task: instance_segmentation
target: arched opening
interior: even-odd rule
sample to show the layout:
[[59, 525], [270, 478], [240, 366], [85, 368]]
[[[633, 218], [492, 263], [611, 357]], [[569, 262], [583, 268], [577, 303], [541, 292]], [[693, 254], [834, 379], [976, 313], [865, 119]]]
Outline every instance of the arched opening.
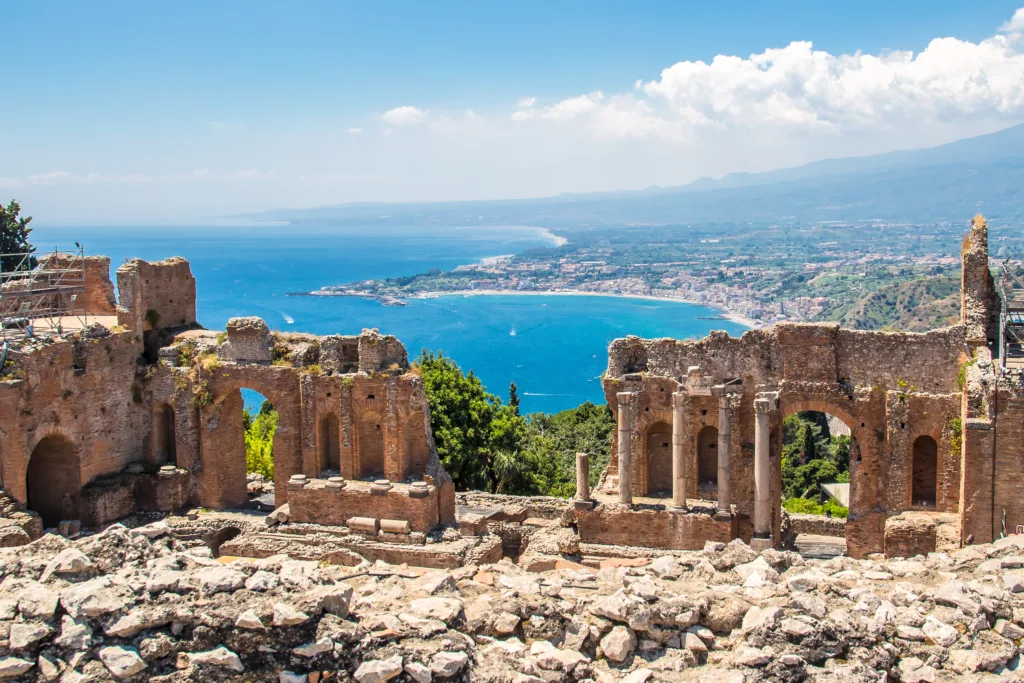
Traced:
[[373, 418], [360, 422], [358, 438], [360, 470], [359, 474], [360, 478], [379, 478], [384, 476], [384, 456], [382, 424], [377, 420]]
[[320, 418], [318, 434], [320, 470], [329, 477], [340, 472], [340, 450], [338, 418], [332, 413], [328, 413]]
[[79, 519], [80, 487], [80, 466], [77, 451], [73, 443], [62, 435], [51, 435], [42, 439], [36, 446], [31, 455], [26, 475], [27, 495], [27, 507], [41, 516], [44, 526], [48, 528], [55, 527], [63, 520]]
[[168, 404], [160, 404], [155, 408], [154, 421], [154, 457], [156, 465], [171, 464], [176, 464], [176, 440], [175, 413], [173, 408]]
[[[832, 413], [816, 410], [799, 410], [786, 415], [781, 422], [779, 481], [782, 505], [790, 514], [797, 550], [806, 556], [825, 558], [846, 554], [845, 528], [842, 522], [849, 514], [851, 483], [851, 454], [858, 452], [850, 426], [841, 418]], [[836, 518], [835, 522], [824, 523], [800, 515], [813, 515]]]
[[671, 449], [672, 431], [671, 426], [663, 422], [658, 422], [650, 426], [647, 432], [646, 446], [647, 466], [647, 494], [652, 496], [661, 493], [671, 493], [672, 487], [672, 462]]
[[274, 437], [278, 429], [279, 417], [271, 402], [256, 390], [243, 389], [239, 391], [244, 403], [242, 410], [241, 421], [243, 433], [246, 473], [246, 485], [250, 504], [260, 510], [273, 510], [275, 506], [274, 467]]
[[937, 490], [937, 455], [938, 447], [936, 441], [931, 436], [921, 435], [913, 443], [912, 468], [912, 505], [922, 507], [935, 507]]
[[718, 453], [717, 449], [718, 429], [712, 426], [705, 426], [699, 431], [697, 441], [698, 479], [698, 492], [704, 497], [717, 493], [718, 481]]
[[220, 557], [220, 548], [226, 542], [240, 535], [242, 531], [237, 527], [230, 526], [219, 530], [215, 532], [207, 539], [206, 543], [215, 558]]

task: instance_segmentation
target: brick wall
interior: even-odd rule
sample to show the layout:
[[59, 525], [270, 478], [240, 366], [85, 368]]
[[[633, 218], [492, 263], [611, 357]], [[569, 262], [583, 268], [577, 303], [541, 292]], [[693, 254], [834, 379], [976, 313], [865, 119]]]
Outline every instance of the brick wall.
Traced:
[[580, 540], [587, 543], [652, 547], [685, 550], [700, 550], [708, 540], [728, 542], [737, 536], [737, 530], [734, 523], [716, 521], [710, 511], [700, 512], [677, 513], [662, 509], [633, 509], [616, 504], [596, 506], [593, 510], [575, 510]]
[[409, 496], [410, 486], [397, 484], [384, 494], [372, 494], [369, 482], [349, 481], [343, 489], [326, 489], [326, 480], [312, 479], [300, 490], [287, 490], [291, 521], [336, 525], [344, 525], [351, 517], [371, 517], [379, 519], [408, 520], [413, 531], [427, 532], [439, 523], [439, 503], [437, 487], [429, 486], [427, 498], [413, 498]]

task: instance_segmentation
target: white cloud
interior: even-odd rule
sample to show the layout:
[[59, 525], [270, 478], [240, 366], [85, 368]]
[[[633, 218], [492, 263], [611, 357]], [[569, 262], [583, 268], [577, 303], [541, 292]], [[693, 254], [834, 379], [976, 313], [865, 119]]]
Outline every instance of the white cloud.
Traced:
[[70, 177], [71, 173], [64, 171], [52, 171], [44, 173], [28, 175], [26, 179], [29, 183], [47, 184], [66, 179]]
[[361, 134], [365, 131], [361, 128], [355, 127], [351, 127], [346, 130], [346, 133], [356, 135]]
[[1000, 28], [1000, 33], [1019, 33], [1024, 31], [1024, 8], [1018, 8], [1015, 12], [1011, 19], [1003, 24]]
[[235, 171], [227, 175], [227, 178], [231, 180], [243, 180], [266, 179], [273, 176], [273, 171], [266, 171], [253, 168]]
[[519, 100], [516, 106], [521, 109], [533, 107], [537, 103], [537, 98], [533, 96], [529, 97], [525, 97]]
[[388, 123], [397, 126], [414, 125], [424, 121], [429, 117], [429, 112], [421, 110], [413, 106], [401, 106], [387, 111], [382, 114], [382, 119]]

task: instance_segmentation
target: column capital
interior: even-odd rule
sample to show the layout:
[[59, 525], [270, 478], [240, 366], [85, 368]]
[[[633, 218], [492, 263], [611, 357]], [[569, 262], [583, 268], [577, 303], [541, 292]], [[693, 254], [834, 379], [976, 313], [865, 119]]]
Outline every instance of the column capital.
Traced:
[[689, 405], [690, 401], [690, 396], [687, 392], [681, 391], [677, 391], [672, 394], [672, 403], [673, 407], [685, 407]]
[[616, 396], [617, 402], [621, 405], [630, 405], [632, 402], [636, 392], [625, 391], [627, 392], [617, 392]]

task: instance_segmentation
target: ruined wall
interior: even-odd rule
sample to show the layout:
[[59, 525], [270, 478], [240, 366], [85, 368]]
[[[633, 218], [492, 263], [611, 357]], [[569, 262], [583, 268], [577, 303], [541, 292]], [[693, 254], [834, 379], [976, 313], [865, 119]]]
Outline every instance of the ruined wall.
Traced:
[[66, 268], [71, 266], [84, 267], [86, 313], [90, 316], [112, 316], [117, 314], [114, 286], [110, 278], [110, 258], [105, 256], [84, 256], [84, 263], [75, 254], [65, 253], [50, 254], [40, 257], [39, 268]]
[[426, 486], [419, 498], [410, 485], [394, 485], [389, 490], [378, 493], [373, 491], [374, 486], [366, 482], [350, 481], [342, 488], [328, 488], [325, 479], [308, 480], [302, 489], [293, 488], [288, 492], [291, 521], [336, 525], [344, 525], [351, 517], [365, 517], [380, 520], [404, 520], [409, 522], [410, 530], [418, 532], [427, 532], [439, 523], [438, 489], [434, 486]]
[[103, 336], [75, 335], [66, 340], [53, 343], [24, 343], [18, 349], [10, 348], [8, 357], [17, 366], [0, 384], [0, 461], [5, 489], [21, 503], [27, 502], [27, 473], [33, 451], [46, 437], [54, 437], [49, 443], [65, 444], [76, 467], [75, 475], [80, 486], [103, 474], [119, 471], [131, 462], [140, 459], [150, 420], [149, 409], [145, 401], [146, 382], [145, 369], [136, 364], [142, 346], [131, 333], [108, 333], [104, 331], [94, 332]]
[[173, 257], [159, 262], [147, 262], [140, 259], [131, 259], [119, 267], [116, 274], [120, 299], [119, 323], [138, 333], [156, 328], [175, 328], [196, 324], [196, 283], [187, 260], [180, 257]]
[[[850, 554], [861, 555], [882, 549], [885, 517], [912, 508], [913, 442], [918, 435], [930, 435], [938, 445], [936, 509], [955, 512], [960, 506], [959, 475], [962, 466], [952, 426], [959, 415], [960, 391], [956, 381], [959, 364], [964, 357], [964, 327], [947, 328], [922, 334], [841, 330], [837, 324], [785, 324], [746, 332], [738, 339], [716, 332], [699, 341], [623, 339], [612, 341], [604, 386], [610, 408], [618, 415], [618, 392], [634, 392], [631, 485], [634, 495], [647, 495], [650, 460], [645, 436], [654, 424], [672, 423], [671, 393], [686, 392], [684, 445], [688, 497], [715, 498], [715, 492], [698, 490], [698, 435], [703, 427], [719, 428], [719, 399], [711, 394], [711, 385], [734, 382], [735, 395], [731, 398], [730, 503], [737, 509], [740, 536], [749, 535], [754, 503], [754, 398], [759, 391], [779, 392], [779, 408], [771, 417], [769, 497], [774, 501], [781, 498], [781, 439], [777, 431], [783, 417], [802, 410], [822, 411], [839, 417], [851, 430], [854, 453], [851, 458], [851, 515], [846, 527]], [[605, 490], [618, 486], [618, 442], [613, 443]], [[780, 517], [777, 504], [772, 506], [773, 537], [778, 540]]]
[[671, 549], [698, 550], [703, 548], [706, 540], [728, 542], [738, 536], [735, 520], [722, 522], [715, 519], [712, 510], [693, 510], [684, 514], [663, 509], [637, 508], [615, 505], [600, 505], [591, 510], [578, 509], [575, 513], [580, 539], [585, 542], [616, 545], [653, 547]]
[[968, 344], [973, 347], [985, 346], [990, 335], [990, 310], [994, 289], [993, 279], [989, 268], [988, 233], [986, 220], [980, 214], [972, 220], [969, 233], [965, 236], [962, 246], [962, 299], [961, 322], [965, 329], [965, 337]]

